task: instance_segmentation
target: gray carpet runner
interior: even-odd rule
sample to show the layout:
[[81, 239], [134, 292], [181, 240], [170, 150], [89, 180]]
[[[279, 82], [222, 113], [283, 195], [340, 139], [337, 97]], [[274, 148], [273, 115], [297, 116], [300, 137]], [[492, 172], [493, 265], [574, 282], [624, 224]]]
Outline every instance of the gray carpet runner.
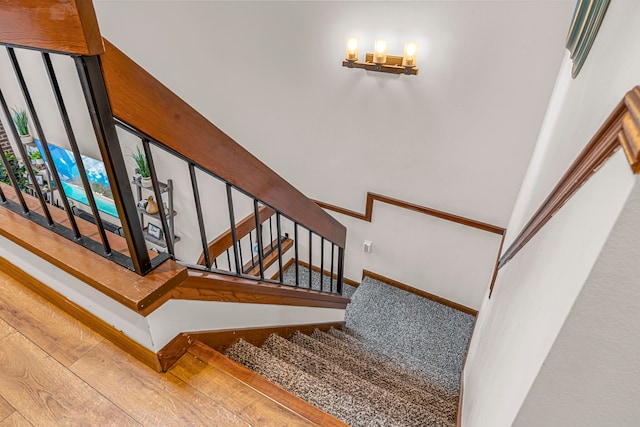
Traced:
[[[351, 426], [454, 426], [456, 420], [460, 373], [474, 318], [468, 315], [366, 277], [358, 289], [345, 285], [344, 294], [351, 294], [352, 302], [347, 309], [345, 330], [315, 331], [309, 336], [297, 332], [288, 340], [274, 334], [259, 348], [242, 340], [228, 350], [226, 355]], [[308, 270], [300, 267], [301, 287], [320, 288], [320, 274], [313, 272], [310, 284]], [[284, 280], [289, 283], [295, 280], [295, 272], [290, 268], [284, 273]], [[325, 276], [325, 289], [329, 278]]]

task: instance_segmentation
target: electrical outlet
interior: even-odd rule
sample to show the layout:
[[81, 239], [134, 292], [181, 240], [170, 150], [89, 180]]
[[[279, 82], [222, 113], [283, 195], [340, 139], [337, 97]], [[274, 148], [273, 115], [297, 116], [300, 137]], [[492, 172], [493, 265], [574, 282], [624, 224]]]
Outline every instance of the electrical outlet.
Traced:
[[372, 251], [372, 242], [367, 240], [365, 240], [363, 244], [363, 249], [365, 253], [371, 253]]

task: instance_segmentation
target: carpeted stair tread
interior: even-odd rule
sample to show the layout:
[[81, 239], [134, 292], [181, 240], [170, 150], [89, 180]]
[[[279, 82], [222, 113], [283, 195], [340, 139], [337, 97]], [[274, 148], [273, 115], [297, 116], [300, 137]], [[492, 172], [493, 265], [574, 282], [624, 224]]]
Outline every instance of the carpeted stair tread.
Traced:
[[356, 331], [367, 341], [372, 341], [388, 355], [398, 352], [397, 358], [407, 355], [412, 356], [406, 363], [416, 363], [419, 369], [424, 362], [456, 375], [455, 382], [459, 384], [459, 378], [475, 317], [436, 302], [405, 291], [366, 276], [353, 296], [345, 316], [346, 327]]
[[[347, 339], [340, 339], [335, 335], [341, 331], [332, 329], [327, 333], [317, 330], [312, 333], [311, 337], [329, 346], [339, 349], [355, 358], [359, 359], [368, 364], [375, 365], [392, 375], [397, 376], [398, 379], [416, 388], [425, 390], [451, 404], [457, 405], [458, 399], [457, 394], [443, 387], [436, 382], [432, 382], [420, 377], [413, 375], [409, 372], [383, 359], [377, 357], [369, 353], [359, 345], [357, 340], [350, 336], [346, 336]], [[339, 336], [345, 337], [345, 333]]]
[[290, 339], [291, 342], [303, 348], [351, 373], [368, 381], [392, 393], [402, 400], [423, 404], [429, 407], [431, 411], [451, 422], [455, 421], [457, 414], [457, 405], [442, 398], [436, 394], [424, 389], [418, 388], [412, 384], [405, 381], [399, 376], [379, 365], [367, 363], [361, 359], [339, 348], [328, 345], [297, 331]]
[[400, 349], [395, 349], [391, 352], [377, 341], [361, 337], [358, 333], [348, 329], [343, 330], [334, 330], [329, 332], [339, 339], [350, 343], [361, 348], [365, 352], [370, 355], [386, 361], [395, 366], [397, 366], [412, 375], [418, 376], [430, 383], [437, 384], [452, 394], [457, 395], [459, 391], [459, 372], [452, 371], [423, 360], [418, 360], [412, 355], [404, 352]]
[[[299, 265], [298, 270], [299, 287], [308, 289], [319, 290], [321, 286], [320, 279], [320, 273], [312, 270], [311, 278], [311, 282], [309, 282], [309, 269]], [[295, 272], [295, 265], [293, 265], [283, 273], [283, 283], [290, 285], [295, 285], [296, 281]], [[331, 281], [330, 275], [325, 274], [322, 282], [322, 286], [325, 291], [328, 291], [332, 283], [334, 291], [336, 286], [336, 280]]]
[[448, 427], [453, 424], [437, 411], [433, 411], [425, 402], [409, 402], [378, 386], [371, 383], [365, 378], [359, 377], [318, 356], [273, 333], [265, 342], [261, 348], [286, 362], [315, 377], [320, 381], [353, 397], [360, 404], [368, 404], [378, 413], [388, 420], [384, 425], [412, 426], [417, 425], [421, 426]]
[[329, 414], [354, 427], [361, 426], [382, 426], [389, 425], [383, 417], [375, 412], [369, 405], [357, 402], [350, 396], [326, 384], [320, 382], [314, 377], [300, 370], [265, 351], [241, 339], [225, 353], [227, 357], [243, 365]]

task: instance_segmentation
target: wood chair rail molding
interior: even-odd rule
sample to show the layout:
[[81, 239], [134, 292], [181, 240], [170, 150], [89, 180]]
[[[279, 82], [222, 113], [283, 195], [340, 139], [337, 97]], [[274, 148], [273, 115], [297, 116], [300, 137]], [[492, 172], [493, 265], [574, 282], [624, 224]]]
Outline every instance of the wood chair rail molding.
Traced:
[[90, 56], [102, 54], [104, 49], [96, 16], [91, 0], [5, 0], [0, 2], [0, 43], [4, 44], [64, 53]]
[[346, 228], [237, 143], [109, 42], [104, 40], [105, 52], [101, 57], [103, 73], [113, 112], [117, 118], [161, 143], [170, 150], [192, 161], [202, 168], [214, 173], [268, 205], [339, 246], [345, 248]]
[[520, 251], [553, 216], [604, 163], [619, 147], [623, 148], [633, 173], [640, 174], [640, 87], [636, 86], [627, 93], [576, 159], [545, 200], [504, 253], [500, 260], [498, 268], [501, 268]]
[[340, 213], [363, 221], [372, 222], [373, 206], [374, 201], [393, 205], [405, 209], [436, 217], [442, 219], [478, 229], [501, 235], [505, 232], [504, 228], [446, 212], [415, 204], [383, 195], [370, 192], [367, 192], [366, 201], [365, 213], [360, 213], [338, 206], [317, 200], [314, 202], [319, 206], [325, 209]]

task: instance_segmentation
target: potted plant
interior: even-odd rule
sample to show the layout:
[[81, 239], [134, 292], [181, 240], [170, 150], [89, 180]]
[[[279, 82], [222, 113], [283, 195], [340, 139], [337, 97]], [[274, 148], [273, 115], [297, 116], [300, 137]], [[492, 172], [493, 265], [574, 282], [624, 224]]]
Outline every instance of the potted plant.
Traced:
[[29, 155], [30, 158], [35, 165], [39, 166], [44, 164], [44, 161], [40, 152], [41, 151], [35, 150], [37, 151], [34, 151], [30, 154]]
[[26, 112], [24, 109], [20, 109], [12, 108], [12, 118], [15, 124], [20, 135], [20, 138], [23, 144], [28, 144], [33, 143], [33, 137], [30, 135], [28, 125], [28, 117]]
[[152, 186], [150, 171], [146, 157], [142, 152], [138, 146], [137, 151], [129, 156], [134, 159], [137, 171], [141, 176], [141, 185], [148, 188]]
[[[27, 182], [26, 171], [25, 167], [20, 165], [20, 163], [13, 153], [5, 152], [10, 168], [14, 175], [18, 183], [19, 188], [23, 191], [27, 191]], [[1, 161], [0, 163], [0, 181], [7, 184], [11, 184], [10, 178], [7, 172], [4, 168]]]

